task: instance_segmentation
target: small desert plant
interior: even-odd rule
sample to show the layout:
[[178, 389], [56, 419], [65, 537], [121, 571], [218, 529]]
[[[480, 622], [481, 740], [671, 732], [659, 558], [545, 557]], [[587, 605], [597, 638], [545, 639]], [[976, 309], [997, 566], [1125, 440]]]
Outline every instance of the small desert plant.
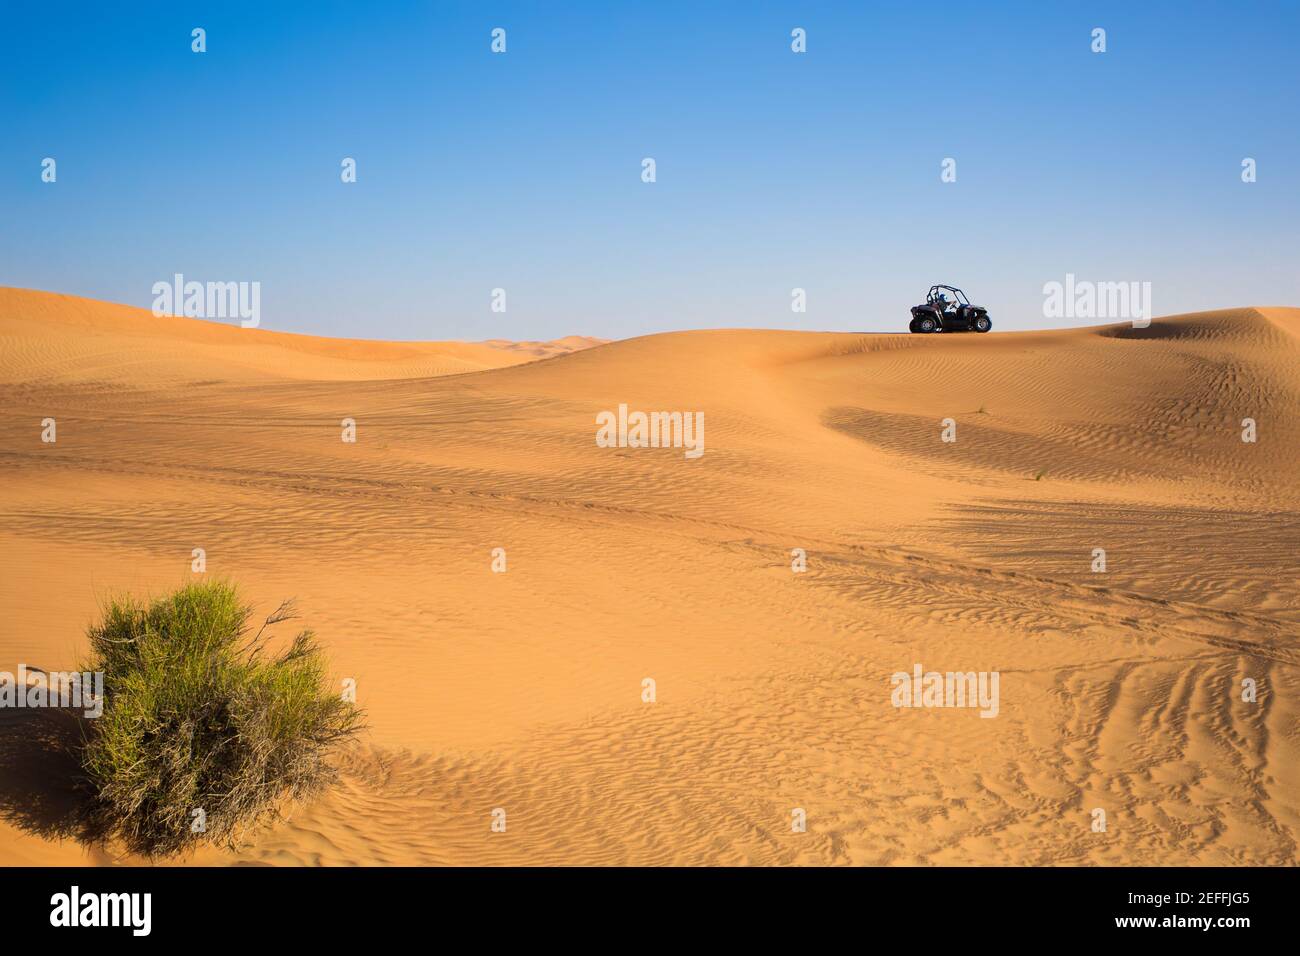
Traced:
[[266, 628], [293, 616], [291, 602], [283, 603], [250, 639], [248, 625], [252, 610], [229, 583], [195, 583], [147, 604], [125, 597], [107, 601], [102, 622], [89, 630], [92, 658], [86, 669], [103, 672], [106, 701], [102, 715], [91, 723], [81, 759], [94, 793], [90, 815], [97, 832], [121, 838], [130, 850], [154, 856], [175, 853], [206, 840], [234, 846], [241, 834], [289, 800], [316, 792], [333, 778], [326, 754], [360, 728], [360, 712], [327, 687], [325, 662], [311, 632], [303, 629], [279, 655], [268, 654]]
[[1043, 480], [1042, 479], [1045, 474], [1045, 470], [1037, 470], [1034, 475], [1034, 480], [1037, 481]]

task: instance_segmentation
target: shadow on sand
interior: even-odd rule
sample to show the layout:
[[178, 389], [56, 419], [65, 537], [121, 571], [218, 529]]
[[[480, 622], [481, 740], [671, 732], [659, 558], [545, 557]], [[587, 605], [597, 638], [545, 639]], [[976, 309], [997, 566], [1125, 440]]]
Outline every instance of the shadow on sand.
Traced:
[[0, 708], [0, 819], [31, 833], [48, 838], [70, 838], [87, 843], [99, 842], [100, 834], [91, 820], [92, 795], [80, 765], [79, 756], [84, 741], [83, 728], [84, 720], [79, 711], [51, 708], [22, 709]]

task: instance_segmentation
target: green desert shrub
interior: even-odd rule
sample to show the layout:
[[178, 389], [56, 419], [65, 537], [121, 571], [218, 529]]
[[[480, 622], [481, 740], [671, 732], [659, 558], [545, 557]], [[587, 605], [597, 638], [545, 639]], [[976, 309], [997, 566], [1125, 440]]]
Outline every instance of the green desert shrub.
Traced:
[[310, 630], [303, 630], [279, 653], [270, 653], [268, 627], [292, 617], [292, 603], [286, 602], [250, 637], [251, 609], [228, 582], [195, 583], [146, 604], [127, 597], [108, 600], [100, 623], [90, 629], [91, 659], [86, 669], [103, 672], [106, 701], [101, 717], [92, 721], [81, 758], [94, 794], [90, 817], [99, 833], [120, 838], [132, 850], [150, 855], [172, 854], [206, 840], [234, 846], [241, 834], [291, 801], [318, 791], [333, 779], [327, 754], [360, 728], [360, 712], [329, 688], [325, 660]]

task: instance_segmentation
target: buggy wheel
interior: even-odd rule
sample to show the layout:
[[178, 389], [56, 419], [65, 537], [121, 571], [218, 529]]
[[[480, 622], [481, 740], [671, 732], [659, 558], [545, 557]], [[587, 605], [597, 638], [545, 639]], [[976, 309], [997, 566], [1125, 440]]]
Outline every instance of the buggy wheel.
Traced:
[[974, 322], [974, 327], [977, 332], [984, 333], [988, 332], [991, 328], [991, 321], [987, 315], [979, 315]]
[[915, 321], [916, 331], [923, 333], [934, 333], [937, 329], [937, 324], [934, 318], [930, 316], [923, 316]]

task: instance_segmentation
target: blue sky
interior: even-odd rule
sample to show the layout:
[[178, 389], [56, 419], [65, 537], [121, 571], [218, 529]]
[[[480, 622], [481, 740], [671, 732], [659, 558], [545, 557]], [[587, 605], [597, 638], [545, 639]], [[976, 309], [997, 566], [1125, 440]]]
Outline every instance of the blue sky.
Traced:
[[[1151, 281], [1155, 314], [1246, 304], [1300, 304], [1300, 78], [1294, 47], [1300, 26], [1298, 3], [521, 3], [28, 3], [0, 0], [0, 284], [58, 291], [149, 307], [153, 283], [183, 272], [187, 279], [261, 282], [263, 328], [364, 338], [548, 338], [575, 332], [616, 338], [669, 329], [738, 326], [883, 331], [905, 330], [908, 310], [935, 281], [957, 284], [990, 310], [999, 329], [1088, 323], [1043, 318], [1043, 284], [1071, 274], [1096, 281]], [[489, 51], [492, 28], [507, 29], [507, 54]], [[357, 159], [358, 183], [340, 182], [342, 158]], [[207, 53], [191, 53], [191, 28], [207, 29]], [[791, 312], [791, 288], [807, 289], [808, 312]], [[1090, 52], [1092, 28], [1107, 29], [1107, 53]], [[491, 289], [506, 288], [508, 312], [490, 311]], [[790, 51], [792, 28], [807, 30], [807, 54]], [[57, 183], [40, 181], [42, 158], [57, 159]], [[1258, 182], [1241, 183], [1242, 158], [1257, 160]], [[657, 183], [641, 182], [642, 158], [657, 160]], [[957, 182], [939, 181], [944, 157], [957, 160]]]

